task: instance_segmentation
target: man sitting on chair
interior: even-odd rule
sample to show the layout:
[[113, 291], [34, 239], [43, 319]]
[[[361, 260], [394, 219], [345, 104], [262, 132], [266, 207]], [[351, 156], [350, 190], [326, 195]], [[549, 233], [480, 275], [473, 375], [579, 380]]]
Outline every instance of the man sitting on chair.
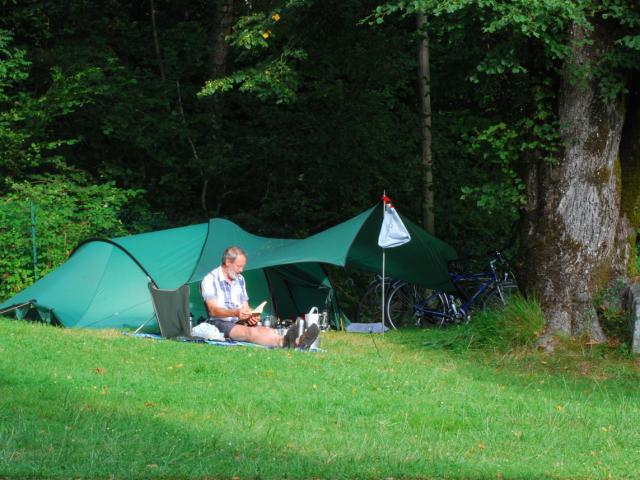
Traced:
[[292, 325], [285, 336], [280, 336], [275, 329], [258, 325], [260, 314], [252, 314], [249, 306], [245, 280], [242, 273], [247, 261], [247, 256], [244, 250], [236, 246], [231, 246], [223, 253], [221, 265], [205, 276], [201, 283], [201, 292], [208, 311], [208, 322], [216, 326], [225, 337], [233, 340], [244, 341], [271, 347], [301, 348], [308, 349], [318, 336], [319, 332], [317, 325], [313, 324], [297, 339], [297, 325]]

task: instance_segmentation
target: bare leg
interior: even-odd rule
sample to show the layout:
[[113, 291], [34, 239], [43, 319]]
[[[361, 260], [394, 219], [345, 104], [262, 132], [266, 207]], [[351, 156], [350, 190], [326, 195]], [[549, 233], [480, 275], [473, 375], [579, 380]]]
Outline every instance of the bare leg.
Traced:
[[271, 347], [283, 347], [283, 337], [279, 335], [276, 330], [267, 327], [261, 326], [250, 327], [245, 325], [235, 325], [229, 333], [229, 337], [233, 340], [244, 341]]

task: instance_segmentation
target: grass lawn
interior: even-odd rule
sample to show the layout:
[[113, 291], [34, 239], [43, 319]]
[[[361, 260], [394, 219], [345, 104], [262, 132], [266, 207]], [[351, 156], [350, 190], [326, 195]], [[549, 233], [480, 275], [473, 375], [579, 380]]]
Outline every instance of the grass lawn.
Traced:
[[378, 336], [332, 332], [322, 338], [323, 354], [243, 347], [221, 347], [137, 338], [112, 331], [67, 330], [0, 318], [0, 477], [71, 478], [282, 478], [638, 478], [640, 465], [640, 363], [603, 350], [567, 351], [552, 357], [524, 350], [509, 353], [452, 347], [462, 330], [410, 330]]

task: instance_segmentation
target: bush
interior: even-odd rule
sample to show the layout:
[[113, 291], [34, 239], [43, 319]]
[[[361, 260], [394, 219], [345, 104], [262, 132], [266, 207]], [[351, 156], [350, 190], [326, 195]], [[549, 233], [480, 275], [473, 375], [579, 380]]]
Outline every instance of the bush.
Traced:
[[[140, 191], [118, 189], [113, 183], [95, 184], [85, 174], [73, 173], [65, 175], [54, 175], [43, 177], [37, 180], [11, 184], [9, 193], [0, 199], [0, 224], [4, 226], [0, 233], [0, 271], [4, 272], [0, 281], [0, 299], [5, 299], [23, 289], [33, 282], [35, 277], [40, 278], [63, 263], [78, 243], [91, 237], [112, 237], [128, 234], [128, 228], [120, 219], [120, 211], [139, 195]], [[36, 262], [36, 273], [34, 269], [32, 233], [32, 209], [34, 214]]]

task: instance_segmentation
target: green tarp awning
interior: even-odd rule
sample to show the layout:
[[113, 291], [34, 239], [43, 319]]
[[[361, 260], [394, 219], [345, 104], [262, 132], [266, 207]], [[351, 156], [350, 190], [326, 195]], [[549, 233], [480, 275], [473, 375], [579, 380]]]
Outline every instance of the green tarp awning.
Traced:
[[[197, 287], [203, 276], [219, 264], [224, 249], [231, 245], [239, 245], [249, 253], [245, 273], [252, 303], [269, 300], [267, 311], [285, 317], [295, 316], [323, 303], [336, 309], [334, 291], [321, 264], [355, 267], [379, 273], [382, 267], [382, 249], [376, 245], [382, 219], [382, 205], [377, 205], [349, 220], [302, 240], [268, 238], [252, 235], [228, 220], [214, 219], [202, 224], [106, 240], [92, 240], [81, 245], [64, 264], [23, 291], [0, 305], [0, 311], [29, 301], [42, 320], [56, 322], [68, 327], [109, 328], [137, 327], [154, 316], [147, 284], [151, 281], [162, 289], [176, 289], [185, 284], [191, 285], [191, 306], [194, 316], [205, 315]], [[413, 237], [410, 243], [386, 251], [386, 275], [441, 290], [452, 289], [447, 270], [447, 262], [457, 256], [453, 249], [406, 219], [402, 219]]]

